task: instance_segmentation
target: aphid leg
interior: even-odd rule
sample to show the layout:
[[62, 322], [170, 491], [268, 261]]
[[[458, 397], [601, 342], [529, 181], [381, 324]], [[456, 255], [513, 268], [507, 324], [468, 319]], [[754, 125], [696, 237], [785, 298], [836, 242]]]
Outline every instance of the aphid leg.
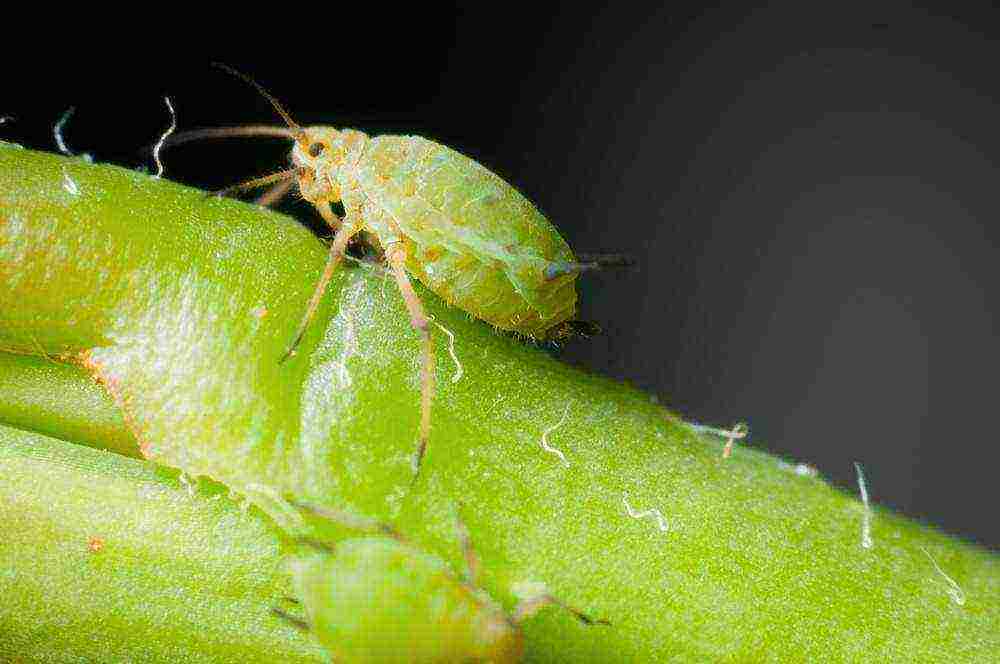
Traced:
[[317, 539], [305, 537], [301, 537], [294, 540], [298, 544], [311, 547], [323, 553], [331, 554], [334, 553], [334, 546], [332, 545]]
[[595, 619], [585, 614], [581, 611], [562, 602], [547, 592], [539, 595], [521, 600], [515, 608], [511, 616], [511, 621], [516, 624], [520, 624], [532, 616], [539, 610], [548, 605], [555, 605], [571, 613], [580, 621], [588, 625], [611, 625], [607, 619]]
[[[309, 503], [296, 501], [292, 503], [294, 506], [349, 529], [371, 532], [376, 532], [393, 538], [402, 541], [402, 536], [390, 524], [366, 517], [344, 511], [316, 505]], [[304, 543], [311, 542], [306, 540], [300, 540]]]
[[223, 197], [244, 191], [250, 190], [286, 180], [293, 180], [300, 174], [301, 169], [297, 167], [269, 175], [256, 178], [219, 190], [207, 192], [205, 197]]
[[429, 328], [429, 322], [419, 298], [416, 294], [405, 270], [406, 251], [402, 243], [394, 243], [387, 248], [386, 256], [410, 315], [412, 327], [420, 332], [423, 338], [423, 360], [421, 376], [421, 417], [418, 447], [414, 457], [414, 479], [418, 475], [428, 442], [431, 419], [431, 405], [434, 389], [434, 350]]
[[310, 627], [309, 623], [302, 619], [294, 616], [276, 607], [272, 607], [272, 612], [274, 615], [284, 620], [301, 631], [306, 632], [310, 632]]
[[280, 182], [269, 189], [263, 194], [254, 200], [254, 204], [261, 207], [269, 207], [279, 202], [285, 196], [295, 183], [294, 179], [290, 178]]
[[338, 231], [341, 225], [341, 219], [334, 213], [330, 204], [328, 201], [314, 203], [314, 205], [327, 224], [334, 232]]
[[335, 236], [329, 252], [327, 263], [310, 299], [307, 310], [300, 323], [292, 342], [282, 357], [279, 361], [280, 364], [289, 358], [299, 344], [314, 315], [337, 266], [343, 257], [349, 240], [357, 231], [356, 226], [344, 224]]
[[[466, 565], [466, 579], [469, 584], [474, 587], [479, 587], [479, 582], [480, 562], [472, 544], [469, 532], [459, 512], [456, 516], [456, 528], [460, 545], [462, 550]], [[460, 511], [463, 505], [459, 505]]]

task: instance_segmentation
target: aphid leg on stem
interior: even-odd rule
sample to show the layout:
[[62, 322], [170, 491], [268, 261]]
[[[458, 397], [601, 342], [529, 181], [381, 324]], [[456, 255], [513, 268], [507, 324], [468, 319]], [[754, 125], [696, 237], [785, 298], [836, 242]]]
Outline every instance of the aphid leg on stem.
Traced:
[[301, 631], [306, 632], [310, 632], [310, 627], [309, 623], [302, 619], [294, 616], [276, 607], [272, 607], [272, 613], [276, 616], [282, 619]]
[[386, 258], [391, 268], [410, 315], [412, 327], [421, 333], [423, 340], [423, 361], [421, 375], [421, 417], [418, 447], [414, 457], [414, 479], [418, 475], [428, 442], [430, 429], [431, 405], [434, 389], [434, 349], [429, 327], [429, 322], [419, 298], [416, 294], [405, 270], [406, 251], [402, 243], [394, 243], [386, 248]]
[[520, 624], [532, 616], [539, 610], [549, 605], [555, 605], [571, 613], [579, 620], [587, 625], [611, 625], [607, 619], [594, 619], [581, 611], [564, 603], [548, 593], [544, 593], [539, 595], [521, 600], [517, 605], [511, 615], [511, 621], [515, 624]]
[[[402, 537], [394, 527], [376, 519], [353, 514], [348, 512], [320, 506], [309, 503], [296, 501], [292, 503], [294, 506], [349, 529], [365, 532], [375, 532], [402, 541]], [[315, 545], [317, 540], [303, 539], [299, 542]]]
[[328, 201], [324, 201], [313, 203], [313, 204], [329, 227], [335, 232], [338, 231], [341, 225], [341, 219], [334, 213], [330, 204]]
[[[456, 516], [456, 528], [460, 545], [462, 550], [466, 565], [466, 580], [468, 584], [474, 587], [479, 587], [479, 582], [480, 562], [472, 544], [468, 529], [461, 517], [460, 511]], [[462, 509], [461, 503], [458, 510]]]
[[308, 305], [307, 310], [300, 323], [292, 342], [278, 363], [282, 363], [290, 357], [300, 342], [314, 315], [337, 266], [343, 257], [350, 238], [357, 232], [358, 228], [353, 224], [344, 224], [337, 232], [331, 245], [327, 261], [320, 279], [317, 283]]

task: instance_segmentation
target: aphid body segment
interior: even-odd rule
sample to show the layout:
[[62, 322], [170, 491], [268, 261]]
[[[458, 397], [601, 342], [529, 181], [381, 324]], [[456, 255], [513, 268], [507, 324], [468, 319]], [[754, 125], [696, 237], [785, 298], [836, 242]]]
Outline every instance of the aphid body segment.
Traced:
[[[218, 65], [251, 84], [270, 101], [288, 127], [252, 126], [197, 130], [173, 136], [172, 143], [215, 137], [248, 136], [278, 136], [293, 140], [292, 169], [239, 184], [225, 191], [237, 191], [275, 184], [260, 200], [275, 203], [296, 181], [302, 197], [313, 204], [335, 234], [324, 270], [283, 360], [291, 356], [301, 340], [352, 237], [361, 234], [382, 251], [408, 309], [412, 326], [422, 334], [421, 423], [415, 466], [418, 470], [429, 437], [431, 401], [434, 387], [433, 350], [428, 318], [408, 276], [412, 275], [447, 302], [499, 328], [533, 338], [554, 339], [593, 328], [572, 320], [576, 311], [575, 281], [579, 272], [608, 264], [621, 264], [621, 259], [603, 257], [579, 263], [566, 242], [530, 201], [495, 174], [473, 160], [445, 146], [419, 136], [369, 136], [359, 131], [325, 126], [302, 127], [295, 123], [277, 100], [252, 79], [223, 65]], [[331, 205], [342, 203], [344, 218], [338, 217]]]
[[296, 141], [292, 154], [293, 163], [300, 168], [300, 188], [304, 197], [318, 207], [342, 200], [345, 211], [344, 228], [369, 232], [387, 252], [401, 252], [407, 271], [448, 302], [502, 329], [544, 339], [552, 329], [576, 315], [575, 258], [569, 246], [539, 211], [523, 195], [477, 162], [447, 147], [418, 136], [380, 136], [372, 138], [361, 132], [323, 127], [305, 127], [306, 141]]
[[523, 639], [520, 629], [486, 593], [458, 580], [442, 559], [389, 537], [365, 537], [345, 540], [328, 552], [298, 559], [294, 564], [293, 574], [297, 597], [303, 605], [310, 630], [337, 662], [491, 662], [502, 664], [519, 662], [523, 652]]
[[508, 664], [520, 662], [525, 648], [521, 624], [542, 608], [556, 604], [586, 625], [611, 624], [605, 619], [596, 620], [555, 598], [540, 584], [534, 584], [509, 614], [478, 585], [479, 560], [472, 546], [468, 530], [459, 517], [456, 526], [465, 561], [465, 579], [457, 578], [442, 559], [409, 543], [388, 524], [344, 512], [301, 503], [297, 506], [345, 527], [379, 535], [347, 539], [333, 545], [313, 540], [299, 540], [317, 550], [313, 556], [296, 559], [292, 565], [295, 589], [306, 615], [305, 620], [274, 608], [274, 613], [302, 630], [311, 631], [337, 662]]
[[[431, 396], [433, 392], [433, 350], [427, 317], [407, 275], [411, 274], [448, 302], [503, 329], [542, 339], [574, 316], [576, 308], [575, 280], [580, 268], [567, 244], [537, 209], [517, 191], [480, 164], [448, 148], [421, 137], [383, 136], [372, 138], [361, 132], [322, 127], [298, 128], [291, 156], [302, 196], [313, 204], [336, 232], [327, 264], [290, 348], [297, 346], [351, 237], [363, 231], [381, 247], [409, 311], [412, 325], [424, 336], [420, 438], [414, 461], [418, 470], [429, 437]], [[343, 219], [336, 218], [330, 204], [341, 202], [345, 212]]]

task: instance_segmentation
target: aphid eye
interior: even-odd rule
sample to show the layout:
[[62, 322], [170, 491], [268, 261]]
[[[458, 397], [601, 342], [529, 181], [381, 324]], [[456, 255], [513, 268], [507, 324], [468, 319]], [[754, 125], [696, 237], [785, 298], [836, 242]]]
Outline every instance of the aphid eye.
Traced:
[[309, 155], [313, 157], [317, 157], [324, 151], [325, 147], [322, 143], [317, 142], [310, 145], [308, 149]]

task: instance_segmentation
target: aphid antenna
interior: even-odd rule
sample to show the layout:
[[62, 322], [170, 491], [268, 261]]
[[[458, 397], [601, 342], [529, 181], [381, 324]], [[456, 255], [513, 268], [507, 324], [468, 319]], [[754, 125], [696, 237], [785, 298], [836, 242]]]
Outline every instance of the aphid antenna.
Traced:
[[239, 78], [254, 87], [264, 98], [268, 100], [274, 109], [287, 125], [291, 132], [291, 136], [296, 140], [304, 144], [308, 141], [307, 136], [305, 131], [295, 122], [277, 99], [272, 95], [262, 86], [249, 76], [225, 64], [218, 62], [213, 62], [212, 65], [227, 72]]
[[208, 139], [218, 139], [236, 137], [270, 137], [294, 140], [298, 137], [294, 131], [286, 127], [270, 125], [243, 125], [239, 126], [212, 127], [195, 129], [174, 133], [165, 142], [165, 146], [173, 146]]

